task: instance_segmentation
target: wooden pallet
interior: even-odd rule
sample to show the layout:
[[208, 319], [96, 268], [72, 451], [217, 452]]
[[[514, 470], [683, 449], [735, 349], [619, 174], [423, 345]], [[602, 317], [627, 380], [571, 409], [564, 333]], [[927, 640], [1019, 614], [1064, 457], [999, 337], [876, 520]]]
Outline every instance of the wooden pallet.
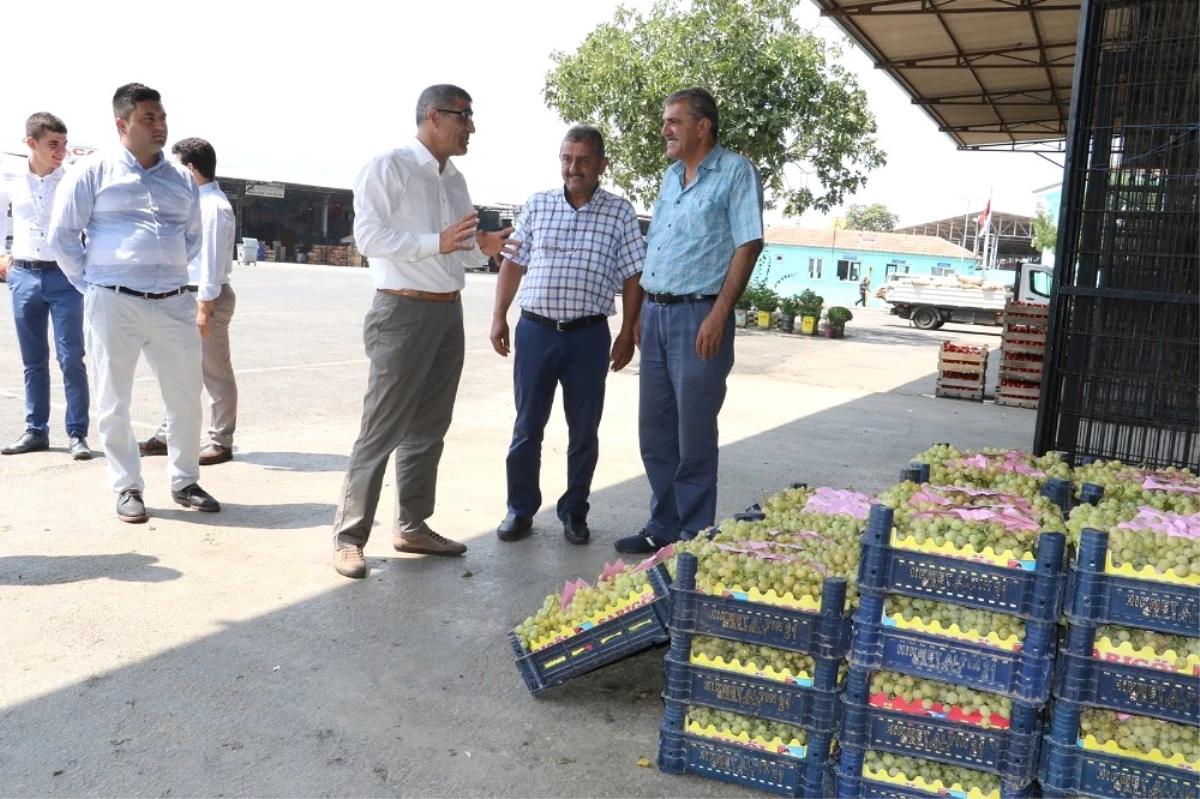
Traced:
[[935, 388], [935, 396], [941, 398], [948, 398], [972, 401], [978, 402], [982, 402], [984, 397], [983, 385], [971, 388], [958, 388], [942, 385], [940, 381]]
[[998, 392], [995, 399], [995, 404], [999, 405], [1029, 409], [1036, 409], [1038, 406], [1038, 399], [1032, 399], [1016, 397], [1005, 395]]

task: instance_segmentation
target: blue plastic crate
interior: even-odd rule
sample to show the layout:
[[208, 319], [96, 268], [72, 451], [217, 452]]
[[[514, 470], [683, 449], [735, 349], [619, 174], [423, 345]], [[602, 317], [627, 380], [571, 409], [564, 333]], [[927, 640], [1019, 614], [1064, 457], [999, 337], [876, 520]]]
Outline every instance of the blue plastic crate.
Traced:
[[516, 657], [516, 665], [530, 693], [538, 695], [573, 678], [617, 661], [669, 640], [668, 624], [670, 613], [670, 578], [665, 566], [660, 564], [651, 568], [649, 576], [656, 597], [646, 605], [532, 653], [525, 649], [515, 632], [509, 632], [509, 639]]
[[1104, 493], [1104, 487], [1091, 483], [1083, 483], [1080, 488], [1080, 495], [1078, 504], [1084, 504], [1097, 505], [1102, 498]]
[[1006, 729], [978, 727], [959, 721], [912, 714], [869, 705], [869, 687], [871, 672], [855, 667], [850, 670], [844, 697], [843, 723], [839, 736], [840, 745], [932, 760], [993, 774], [1007, 781], [1024, 784], [1035, 780], [1038, 768], [1038, 752], [1044, 721], [1044, 704], [1013, 702], [1010, 726]]
[[686, 553], [677, 557], [677, 580], [671, 588], [674, 609], [672, 624], [678, 631], [752, 643], [809, 654], [817, 658], [843, 658], [849, 649], [852, 633], [852, 618], [844, 609], [847, 581], [843, 578], [828, 578], [823, 581], [821, 611], [815, 613], [711, 595], [695, 590], [696, 556]]
[[1141, 799], [1145, 797], [1163, 797], [1195, 799], [1200, 795], [1200, 776], [1197, 772], [1110, 753], [1082, 749], [1078, 744], [1081, 712], [1086, 706], [1056, 697], [1050, 731], [1044, 738], [1041, 754], [1040, 780], [1046, 797], [1093, 797], [1097, 799]]
[[972, 562], [967, 560], [894, 548], [891, 544], [894, 522], [894, 509], [875, 504], [871, 509], [860, 558], [858, 583], [860, 590], [883, 591], [950, 603], [1044, 621], [1056, 621], [1061, 613], [1066, 588], [1065, 537], [1060, 533], [1043, 533], [1040, 537], [1036, 563], [1033, 571]]
[[1022, 651], [1007, 651], [959, 640], [893, 627], [882, 623], [884, 599], [882, 595], [863, 593], [860, 597], [860, 608], [855, 617], [854, 639], [849, 658], [852, 665], [872, 671], [894, 671], [962, 685], [988, 692], [1007, 695], [1012, 699], [1035, 703], [1048, 701], [1053, 681], [1056, 645], [1055, 624], [1030, 621], [1026, 623], [1026, 633]]
[[1040, 493], [1060, 508], [1065, 519], [1073, 506], [1074, 495], [1071, 482], [1061, 478], [1049, 478], [1041, 488]]
[[[837, 799], [933, 799], [966, 799], [965, 794], [946, 791], [939, 793], [869, 779], [862, 776], [862, 768], [865, 751], [852, 747], [842, 747], [840, 761], [834, 771], [834, 791], [832, 795]], [[1039, 795], [1037, 783], [1033, 780], [1022, 783], [1011, 784], [1001, 781], [1000, 799], [1028, 799]]]
[[1184, 586], [1105, 573], [1108, 545], [1108, 532], [1092, 529], [1083, 529], [1077, 558], [1069, 573], [1066, 613], [1078, 619], [1099, 624], [1109, 623], [1191, 637], [1195, 637], [1200, 626], [1200, 586]]
[[1103, 707], [1111, 710], [1200, 726], [1200, 675], [1174, 672], [1095, 658], [1094, 651], [1097, 625], [1072, 619], [1068, 627], [1065, 646], [1061, 647], [1056, 669], [1055, 696], [1074, 702]]

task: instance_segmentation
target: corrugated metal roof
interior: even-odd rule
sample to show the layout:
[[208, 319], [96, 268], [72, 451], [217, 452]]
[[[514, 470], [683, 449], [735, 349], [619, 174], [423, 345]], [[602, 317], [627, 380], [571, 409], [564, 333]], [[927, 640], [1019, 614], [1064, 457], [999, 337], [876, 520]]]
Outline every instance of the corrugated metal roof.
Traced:
[[813, 0], [823, 15], [832, 18], [875, 62], [877, 68], [884, 69], [961, 149], [1009, 147], [1023, 150], [1037, 143], [1064, 140], [1067, 131], [1080, 4], [1077, 0]]
[[847, 251], [863, 251], [957, 259], [978, 259], [974, 253], [937, 236], [915, 235], [827, 228], [816, 229], [780, 226], [767, 226], [764, 240], [767, 245], [796, 246]]

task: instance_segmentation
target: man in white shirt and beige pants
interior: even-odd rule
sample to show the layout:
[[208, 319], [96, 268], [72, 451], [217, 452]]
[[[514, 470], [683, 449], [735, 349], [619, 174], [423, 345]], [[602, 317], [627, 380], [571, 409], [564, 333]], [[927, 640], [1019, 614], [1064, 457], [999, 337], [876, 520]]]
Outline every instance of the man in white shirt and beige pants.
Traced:
[[507, 238], [512, 229], [491, 233], [476, 230], [477, 219], [464, 178], [449, 158], [465, 154], [474, 128], [470, 96], [459, 87], [444, 84], [428, 87], [417, 100], [417, 136], [406, 145], [374, 158], [361, 170], [354, 187], [354, 234], [358, 249], [368, 258], [376, 295], [364, 322], [364, 343], [370, 366], [360, 432], [352, 450], [334, 522], [334, 569], [345, 577], [362, 578], [368, 574], [363, 551], [373, 524], [388, 458], [395, 452], [397, 504], [392, 543], [397, 551], [436, 555], [462, 555], [467, 547], [431, 531], [426, 522], [434, 510], [437, 471], [451, 418], [464, 359], [464, 334], [460, 294], [465, 285], [465, 269], [482, 265], [491, 255], [511, 254], [520, 243]]

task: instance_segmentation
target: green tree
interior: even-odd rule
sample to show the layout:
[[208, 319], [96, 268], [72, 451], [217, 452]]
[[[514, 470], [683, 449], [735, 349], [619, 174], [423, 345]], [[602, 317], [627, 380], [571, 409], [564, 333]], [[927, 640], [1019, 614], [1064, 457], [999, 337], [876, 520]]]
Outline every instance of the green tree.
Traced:
[[[800, 28], [791, 17], [791, 0], [659, 0], [647, 15], [621, 6], [612, 20], [594, 29], [574, 54], [555, 51], [543, 91], [545, 101], [567, 124], [591, 123], [605, 134], [612, 180], [635, 201], [649, 208], [657, 194], [668, 161], [660, 132], [663, 101], [673, 91], [695, 85], [706, 86], [718, 101], [721, 144], [748, 157], [760, 169], [768, 208], [781, 203], [786, 214], [796, 216], [809, 209], [828, 211], [864, 185], [869, 172], [886, 162], [875, 140], [876, 122], [868, 108], [866, 95], [839, 62], [840, 50]], [[803, 177], [791, 186], [784, 172], [789, 165], [799, 170]]]
[[1037, 250], [1047, 250], [1051, 252], [1055, 251], [1057, 240], [1057, 222], [1050, 218], [1043, 204], [1038, 202], [1036, 215], [1033, 219], [1033, 228], [1032, 247]]
[[852, 204], [848, 207], [845, 214], [845, 227], [854, 230], [884, 232], [889, 232], [895, 229], [899, 220], [898, 216], [892, 212], [883, 204], [876, 203], [869, 205]]

